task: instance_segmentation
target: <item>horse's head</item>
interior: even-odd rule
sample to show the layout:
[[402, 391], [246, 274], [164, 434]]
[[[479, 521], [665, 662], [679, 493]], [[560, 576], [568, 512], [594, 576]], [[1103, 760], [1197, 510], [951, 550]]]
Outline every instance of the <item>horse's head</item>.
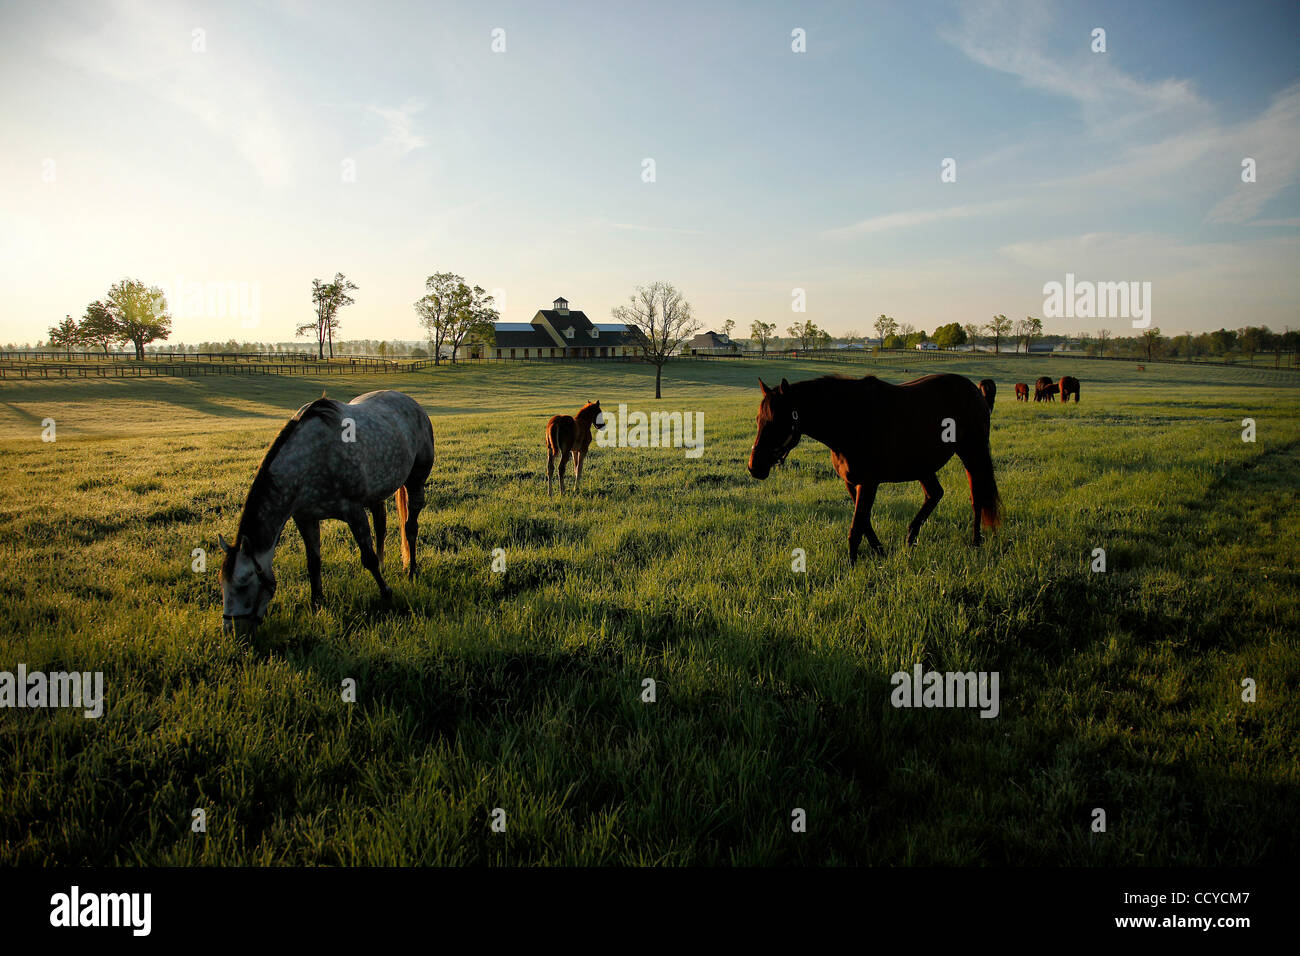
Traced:
[[592, 424], [598, 429], [603, 429], [606, 424], [600, 405], [599, 401], [587, 403], [579, 412], [577, 417], [585, 422]]
[[760, 404], [757, 417], [757, 431], [748, 464], [749, 473], [758, 480], [765, 479], [774, 465], [780, 464], [799, 442], [802, 433], [798, 413], [794, 406], [789, 384], [783, 377], [779, 387], [770, 389], [759, 379], [764, 396]]
[[237, 538], [237, 546], [233, 547], [219, 534], [219, 543], [225, 555], [219, 578], [223, 591], [223, 631], [241, 636], [251, 636], [263, 618], [276, 589], [276, 585], [269, 559], [264, 565], [247, 550], [247, 539]]

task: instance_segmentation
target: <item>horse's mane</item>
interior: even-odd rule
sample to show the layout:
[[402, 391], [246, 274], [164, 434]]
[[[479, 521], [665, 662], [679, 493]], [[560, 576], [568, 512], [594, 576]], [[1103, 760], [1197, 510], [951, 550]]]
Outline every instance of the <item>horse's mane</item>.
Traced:
[[333, 401], [323, 396], [300, 408], [282, 428], [266, 452], [252, 481], [239, 521], [234, 546], [225, 556], [221, 571], [223, 578], [232, 573], [236, 553], [253, 530], [252, 526], [254, 507], [273, 487], [273, 480], [270, 473], [270, 465], [303, 422], [316, 418], [336, 422], [342, 419]]

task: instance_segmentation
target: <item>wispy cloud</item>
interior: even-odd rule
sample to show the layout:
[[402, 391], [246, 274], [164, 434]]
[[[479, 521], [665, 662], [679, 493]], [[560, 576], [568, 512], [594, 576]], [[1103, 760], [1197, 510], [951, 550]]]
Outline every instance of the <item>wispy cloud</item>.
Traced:
[[[1255, 218], [1270, 200], [1295, 183], [1300, 175], [1300, 151], [1296, 148], [1300, 141], [1300, 84], [1281, 93], [1260, 117], [1224, 132], [1223, 141], [1226, 148], [1235, 149], [1232, 158], [1236, 160], [1230, 168], [1238, 180], [1232, 192], [1213, 207], [1205, 219], [1210, 222], [1243, 223]], [[1240, 162], [1245, 156], [1256, 160], [1256, 181], [1251, 183], [1240, 182]]]
[[111, 13], [95, 31], [64, 33], [48, 52], [70, 68], [127, 85], [200, 121], [217, 135], [229, 140], [266, 185], [284, 185], [291, 179], [292, 163], [287, 141], [274, 110], [268, 105], [269, 91], [278, 87], [261, 63], [242, 52], [244, 48], [220, 37], [203, 35], [204, 51], [193, 49], [195, 25], [169, 6], [117, 1], [110, 5]]
[[612, 222], [608, 225], [614, 229], [640, 232], [697, 235], [703, 234], [701, 230], [671, 227]]
[[[1269, 202], [1300, 179], [1300, 84], [1281, 91], [1261, 115], [1233, 124], [1217, 121], [1211, 105], [1196, 92], [1190, 81], [1175, 78], [1147, 81], [1124, 72], [1110, 54], [1090, 52], [1086, 36], [1079, 36], [1071, 51], [1064, 51], [1050, 38], [1052, 7], [1034, 0], [1004, 0], [990, 4], [964, 4], [959, 22], [942, 35], [978, 64], [1019, 77], [1027, 87], [1065, 98], [1077, 106], [1086, 125], [1083, 142], [1094, 145], [1097, 156], [1117, 158], [1077, 175], [1039, 184], [1040, 190], [1062, 193], [1074, 189], [1141, 190], [1145, 199], [1157, 195], [1186, 195], [1193, 187], [1202, 196], [1220, 192], [1229, 181], [1236, 185], [1213, 206], [1204, 218], [1211, 223], [1245, 223], [1259, 215]], [[1258, 177], [1255, 183], [1240, 183], [1241, 162], [1246, 156], [1257, 160]], [[1124, 145], [1117, 150], [1109, 146], [1122, 134]]]
[[1148, 82], [1125, 73], [1110, 54], [1091, 52], [1086, 34], [1080, 36], [1072, 51], [1063, 51], [1049, 40], [1053, 7], [1038, 0], [1005, 0], [989, 3], [963, 3], [959, 22], [940, 34], [978, 64], [1019, 77], [1028, 87], [1074, 100], [1091, 130], [1111, 134], [1126, 133], [1135, 126], [1149, 127], [1161, 120], [1187, 121], [1187, 117], [1208, 112], [1208, 106], [1187, 80], [1171, 78]]
[[428, 144], [426, 140], [415, 132], [415, 116], [425, 108], [425, 104], [419, 100], [409, 99], [399, 107], [368, 106], [367, 111], [385, 120], [386, 128], [384, 136], [378, 145], [378, 149], [401, 157]]
[[935, 222], [998, 214], [1011, 210], [1021, 205], [1023, 201], [1018, 199], [1010, 199], [982, 203], [962, 204], [937, 209], [911, 210], [871, 217], [852, 224], [823, 231], [821, 235], [827, 238], [848, 238], [897, 229], [914, 227]]

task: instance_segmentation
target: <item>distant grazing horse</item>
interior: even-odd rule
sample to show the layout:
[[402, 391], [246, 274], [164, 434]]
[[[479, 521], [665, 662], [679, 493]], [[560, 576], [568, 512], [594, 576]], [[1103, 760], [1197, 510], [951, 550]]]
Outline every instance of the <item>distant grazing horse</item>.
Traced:
[[564, 495], [564, 469], [572, 454], [574, 471], [574, 491], [578, 490], [584, 461], [592, 440], [592, 426], [603, 428], [606, 424], [598, 401], [583, 406], [575, 416], [560, 415], [551, 418], [546, 425], [548, 496], [552, 494], [552, 484], [558, 458], [560, 493]]
[[1073, 395], [1077, 405], [1079, 401], [1080, 382], [1077, 378], [1070, 376], [1063, 376], [1059, 382], [1059, 391], [1062, 403], [1068, 403], [1071, 395]]
[[1028, 402], [1029, 398], [1029, 391], [1027, 383], [1017, 383], [1015, 386], [1015, 393], [1016, 401], [1023, 401]]
[[[385, 601], [392, 595], [380, 572], [386, 529], [386, 499], [396, 493], [403, 561], [409, 577], [415, 578], [418, 516], [425, 503], [424, 486], [434, 462], [434, 435], [429, 417], [413, 399], [400, 392], [387, 390], [366, 393], [346, 404], [323, 397], [299, 409], [285, 425], [267, 451], [249, 489], [233, 547], [218, 535], [225, 556], [221, 571], [224, 630], [250, 635], [261, 621], [277, 588], [271, 563], [284, 526], [292, 517], [305, 543], [313, 609], [322, 604], [319, 522], [324, 519], [346, 520], [360, 550], [362, 564], [373, 576]], [[373, 548], [366, 510], [373, 515], [379, 553]]]
[[994, 380], [990, 379], [984, 379], [980, 381], [978, 386], [986, 401], [990, 411], [993, 409], [996, 392], [996, 384]]
[[1034, 401], [1037, 402], [1043, 401], [1052, 402], [1059, 387], [1044, 375], [1036, 380]]
[[990, 413], [983, 396], [970, 380], [955, 374], [933, 374], [898, 387], [870, 376], [859, 379], [826, 377], [790, 384], [784, 379], [772, 390], [760, 381], [763, 393], [757, 416], [758, 429], [747, 467], [754, 478], [765, 480], [773, 465], [782, 463], [804, 433], [830, 447], [833, 466], [845, 483], [855, 507], [849, 538], [850, 563], [855, 562], [862, 535], [877, 554], [884, 550], [869, 521], [878, 484], [919, 480], [926, 495], [923, 505], [908, 527], [906, 542], [913, 545], [921, 527], [944, 495], [936, 473], [956, 452], [967, 470], [974, 513], [973, 544], [981, 543], [980, 525], [996, 526], [1000, 519], [1000, 503], [989, 447]]

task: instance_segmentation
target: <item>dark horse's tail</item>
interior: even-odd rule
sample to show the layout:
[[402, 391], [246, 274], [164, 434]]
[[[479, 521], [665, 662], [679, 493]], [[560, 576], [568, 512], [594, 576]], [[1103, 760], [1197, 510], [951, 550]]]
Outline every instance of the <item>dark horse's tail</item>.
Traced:
[[961, 457], [968, 473], [973, 507], [980, 517], [982, 525], [986, 527], [997, 527], [1001, 521], [1001, 501], [994, 473], [987, 433], [976, 441], [976, 445]]

